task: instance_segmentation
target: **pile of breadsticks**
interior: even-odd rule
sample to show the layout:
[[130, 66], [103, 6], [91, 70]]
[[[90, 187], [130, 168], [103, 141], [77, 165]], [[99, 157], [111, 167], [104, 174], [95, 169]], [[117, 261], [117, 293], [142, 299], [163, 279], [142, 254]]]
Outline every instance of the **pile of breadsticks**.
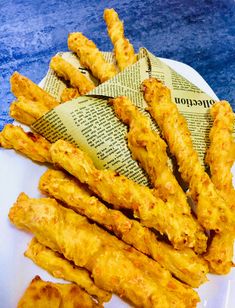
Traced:
[[[207, 273], [225, 274], [229, 272], [232, 265], [235, 224], [235, 193], [232, 183], [231, 168], [235, 159], [235, 144], [232, 137], [234, 114], [228, 102], [224, 101], [215, 103], [210, 109], [214, 121], [210, 134], [210, 147], [207, 152], [206, 161], [210, 168], [210, 177], [205, 171], [193, 147], [186, 121], [172, 101], [169, 89], [156, 79], [152, 78], [144, 81], [141, 87], [149, 112], [160, 128], [164, 140], [152, 129], [148, 118], [138, 110], [127, 97], [122, 96], [109, 100], [117, 117], [128, 126], [127, 142], [133, 157], [147, 173], [153, 188], [142, 186], [113, 171], [97, 169], [87, 154], [66, 141], [60, 140], [51, 145], [44, 137], [32, 132], [25, 132], [20, 126], [6, 125], [0, 134], [0, 145], [5, 148], [14, 149], [37, 162], [51, 163], [51, 167], [41, 176], [38, 189], [48, 197], [37, 199], [31, 198], [22, 192], [9, 211], [9, 220], [18, 228], [32, 232], [35, 236], [28, 246], [25, 255], [54, 276], [73, 282], [65, 285], [42, 281], [39, 277], [35, 277], [19, 303], [18, 307], [27, 307], [27, 303], [35, 303], [45, 307], [51, 306], [56, 307], [94, 307], [110, 300], [112, 292], [139, 307], [196, 307], [199, 297], [193, 289], [205, 282]], [[11, 77], [11, 89], [17, 100], [10, 105], [10, 114], [14, 119], [29, 126], [54, 107], [71, 99], [87, 93], [95, 87], [94, 83], [67, 61], [57, 55], [51, 59], [50, 66], [58, 76], [67, 81], [69, 85], [62, 94], [60, 102], [28, 79], [16, 72]], [[133, 47], [124, 35], [123, 25], [114, 9], [106, 9], [104, 15], [109, 35], [114, 46], [116, 65], [107, 63], [96, 45], [81, 33], [71, 33], [68, 38], [68, 46], [78, 57], [81, 64], [86, 68], [102, 83], [138, 60]], [[189, 189], [186, 195], [167, 164], [168, 157], [166, 151], [167, 143], [171, 153], [176, 158], [179, 172]], [[196, 207], [196, 214], [192, 212], [187, 197], [192, 199]], [[208, 241], [208, 230], [211, 235]]]

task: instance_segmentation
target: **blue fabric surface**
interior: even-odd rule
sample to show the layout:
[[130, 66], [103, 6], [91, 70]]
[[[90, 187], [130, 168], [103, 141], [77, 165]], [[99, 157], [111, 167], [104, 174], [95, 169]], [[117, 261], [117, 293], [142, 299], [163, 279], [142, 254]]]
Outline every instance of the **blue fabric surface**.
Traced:
[[28, 1], [0, 1], [0, 82], [1, 86], [0, 95], [0, 131], [5, 123], [11, 122], [8, 112], [9, 104], [14, 99], [10, 92], [9, 79], [13, 71], [18, 71], [38, 83], [46, 73], [50, 59], [56, 52], [67, 50], [67, 36], [69, 32], [80, 31], [93, 40], [101, 50], [111, 50], [112, 46], [106, 32], [105, 24], [102, 17], [104, 8], [109, 7], [115, 8], [125, 23], [126, 35], [133, 44], [136, 50], [143, 45], [157, 56], [178, 60], [190, 65], [198, 71], [210, 85], [219, 98], [229, 100], [235, 110], [235, 86], [234, 82], [235, 60], [235, 2], [231, 0], [206, 0], [202, 1], [186, 0], [168, 0], [164, 1], [158, 0], [116, 1], [118, 0], [106, 1], [85, 0], [73, 1], [34, 0]]

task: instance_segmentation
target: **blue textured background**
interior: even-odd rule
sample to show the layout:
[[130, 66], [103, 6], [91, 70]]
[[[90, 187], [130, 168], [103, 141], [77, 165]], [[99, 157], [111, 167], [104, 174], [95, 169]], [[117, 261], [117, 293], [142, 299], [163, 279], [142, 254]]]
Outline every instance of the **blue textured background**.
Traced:
[[137, 51], [139, 47], [144, 46], [158, 56], [178, 60], [190, 65], [198, 71], [210, 85], [219, 98], [229, 100], [235, 110], [235, 92], [234, 88], [235, 56], [235, 2], [231, 0], [207, 0], [202, 1], [188, 0], [168, 0], [106, 1], [85, 0], [71, 1], [34, 0], [28, 1], [0, 1], [0, 130], [5, 123], [12, 121], [8, 115], [9, 104], [13, 99], [9, 86], [9, 77], [16, 70], [38, 83], [46, 73], [50, 58], [57, 52], [67, 50], [67, 36], [69, 32], [79, 31], [95, 41], [99, 48], [103, 50], [111, 50], [112, 46], [107, 35], [105, 24], [102, 17], [104, 8], [109, 7], [115, 8], [125, 23], [126, 35], [131, 41]]

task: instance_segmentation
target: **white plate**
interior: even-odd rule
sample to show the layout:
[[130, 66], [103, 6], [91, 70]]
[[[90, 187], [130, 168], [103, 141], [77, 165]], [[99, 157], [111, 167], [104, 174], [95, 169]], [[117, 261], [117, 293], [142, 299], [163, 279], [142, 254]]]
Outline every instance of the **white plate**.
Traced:
[[[9, 209], [16, 199], [20, 192], [24, 192], [33, 197], [41, 197], [37, 188], [39, 179], [42, 174], [46, 170], [45, 166], [34, 163], [30, 160], [20, 155], [16, 155], [13, 150], [0, 149], [0, 247], [0, 308], [15, 308], [19, 299], [29, 283], [35, 275], [40, 275], [42, 279], [54, 281], [61, 281], [52, 277], [45, 271], [34, 265], [32, 261], [25, 257], [23, 255], [28, 243], [32, 236], [13, 227], [8, 220], [8, 215]], [[235, 269], [229, 275], [223, 276], [208, 275], [209, 282], [200, 287], [198, 291], [202, 302], [197, 307], [218, 308], [231, 308], [235, 307]], [[187, 65], [171, 60], [161, 59], [179, 73], [192, 82], [213, 98], [218, 99], [209, 86], [197, 72]], [[113, 295], [111, 302], [105, 305], [105, 307], [120, 308], [129, 306]]]

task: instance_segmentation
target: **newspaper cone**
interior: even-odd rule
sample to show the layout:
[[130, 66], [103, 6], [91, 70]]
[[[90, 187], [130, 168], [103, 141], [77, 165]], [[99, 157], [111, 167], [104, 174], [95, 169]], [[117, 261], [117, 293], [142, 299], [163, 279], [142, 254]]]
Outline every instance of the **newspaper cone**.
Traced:
[[[117, 119], [108, 101], [109, 97], [125, 96], [129, 97], [135, 105], [149, 117], [148, 113], [144, 110], [147, 106], [145, 102], [140, 88], [143, 80], [150, 77], [155, 77], [161, 80], [166, 86], [170, 88], [172, 97], [179, 109], [186, 118], [191, 132], [194, 146], [198, 152], [202, 163], [204, 162], [204, 157], [206, 148], [209, 142], [208, 134], [212, 122], [208, 111], [210, 107], [214, 102], [212, 98], [172, 69], [145, 49], [141, 47], [138, 57], [138, 62], [129, 67], [106, 82], [99, 85], [88, 94], [56, 107], [34, 123], [32, 128], [52, 142], [56, 142], [60, 138], [76, 144], [80, 148], [88, 153], [98, 168], [107, 168], [115, 170], [124, 175], [141, 184], [148, 185], [148, 180], [146, 174], [132, 158], [125, 139], [127, 131], [127, 127]], [[65, 86], [61, 80], [60, 81], [50, 69], [45, 79], [44, 89], [56, 97], [59, 96]], [[78, 59], [72, 54], [67, 52], [61, 55], [77, 67], [89, 77], [88, 72], [80, 65]], [[112, 62], [113, 58], [112, 53], [104, 53], [106, 59]], [[152, 122], [152, 127], [157, 129], [156, 123]]]

